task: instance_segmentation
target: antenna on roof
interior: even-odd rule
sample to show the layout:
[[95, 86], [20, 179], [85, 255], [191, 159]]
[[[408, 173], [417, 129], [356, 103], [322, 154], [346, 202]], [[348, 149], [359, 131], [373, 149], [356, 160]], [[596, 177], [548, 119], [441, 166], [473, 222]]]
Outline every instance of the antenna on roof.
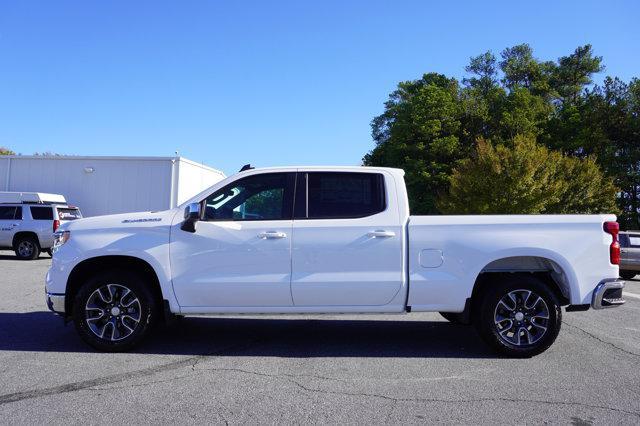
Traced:
[[241, 172], [248, 170], [254, 169], [254, 167], [250, 164], [246, 164], [240, 169], [240, 173]]

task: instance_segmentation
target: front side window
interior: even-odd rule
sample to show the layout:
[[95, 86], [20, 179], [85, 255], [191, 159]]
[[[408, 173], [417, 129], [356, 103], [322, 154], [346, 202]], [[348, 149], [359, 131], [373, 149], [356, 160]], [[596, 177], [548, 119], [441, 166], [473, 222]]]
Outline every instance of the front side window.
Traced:
[[373, 173], [326, 172], [307, 172], [306, 182], [307, 196], [305, 201], [306, 205], [306, 218], [310, 219], [355, 218], [370, 216], [384, 211], [386, 207], [384, 185], [384, 179], [381, 174]]
[[31, 206], [30, 209], [32, 218], [35, 220], [53, 220], [53, 211], [51, 207], [39, 207]]
[[3, 206], [1, 207], [0, 208], [0, 220], [11, 220], [15, 219], [16, 209], [15, 205], [11, 207], [7, 206]]
[[235, 221], [270, 220], [290, 220], [292, 216], [292, 191], [293, 173], [270, 173], [251, 176], [238, 180], [215, 192], [205, 199], [203, 219], [209, 221]]

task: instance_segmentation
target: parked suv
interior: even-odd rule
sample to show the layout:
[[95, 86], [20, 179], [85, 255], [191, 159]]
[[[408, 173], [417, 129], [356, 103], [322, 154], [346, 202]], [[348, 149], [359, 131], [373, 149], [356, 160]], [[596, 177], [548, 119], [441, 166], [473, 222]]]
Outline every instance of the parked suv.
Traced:
[[624, 232], [620, 232], [619, 239], [621, 247], [620, 277], [626, 280], [630, 280], [638, 274], [640, 274], [640, 231], [628, 231]]
[[0, 192], [0, 248], [10, 248], [14, 250], [18, 258], [24, 260], [37, 259], [42, 250], [50, 254], [54, 241], [54, 234], [58, 227], [64, 222], [81, 218], [81, 212], [77, 207], [69, 206], [62, 195], [55, 194], [33, 193]]

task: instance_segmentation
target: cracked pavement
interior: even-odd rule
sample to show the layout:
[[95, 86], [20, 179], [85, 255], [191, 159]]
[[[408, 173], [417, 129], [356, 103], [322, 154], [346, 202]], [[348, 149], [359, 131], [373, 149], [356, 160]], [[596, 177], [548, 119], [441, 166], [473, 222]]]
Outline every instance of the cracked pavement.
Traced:
[[[0, 414], [4, 424], [41, 423], [214, 423], [218, 424], [259, 423], [508, 423], [640, 424], [640, 299], [627, 298], [627, 304], [619, 309], [566, 313], [561, 334], [550, 350], [532, 359], [519, 360], [499, 358], [482, 344], [471, 327], [451, 325], [435, 314], [373, 315], [190, 317], [157, 331], [134, 352], [122, 354], [100, 354], [80, 342], [71, 323], [65, 327], [59, 318], [45, 310], [43, 280], [50, 261], [45, 255], [34, 262], [18, 262], [9, 251], [0, 252], [2, 269], [0, 309]], [[629, 284], [626, 291], [640, 294], [640, 281]]]

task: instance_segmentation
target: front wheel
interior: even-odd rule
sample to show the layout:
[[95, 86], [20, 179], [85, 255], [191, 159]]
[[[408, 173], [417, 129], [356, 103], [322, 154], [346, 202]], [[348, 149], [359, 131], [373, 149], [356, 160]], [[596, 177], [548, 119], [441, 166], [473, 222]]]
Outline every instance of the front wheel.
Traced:
[[135, 274], [129, 272], [101, 273], [87, 282], [78, 292], [74, 301], [73, 312], [73, 318], [76, 330], [84, 341], [98, 350], [109, 352], [127, 351], [141, 341], [149, 332], [157, 316], [157, 305], [146, 283]]
[[560, 331], [562, 311], [558, 299], [545, 283], [534, 277], [523, 275], [517, 275], [496, 283], [487, 289], [477, 309], [478, 320], [474, 322], [478, 332], [484, 341], [501, 353], [514, 357], [529, 357], [542, 353], [552, 345]]

